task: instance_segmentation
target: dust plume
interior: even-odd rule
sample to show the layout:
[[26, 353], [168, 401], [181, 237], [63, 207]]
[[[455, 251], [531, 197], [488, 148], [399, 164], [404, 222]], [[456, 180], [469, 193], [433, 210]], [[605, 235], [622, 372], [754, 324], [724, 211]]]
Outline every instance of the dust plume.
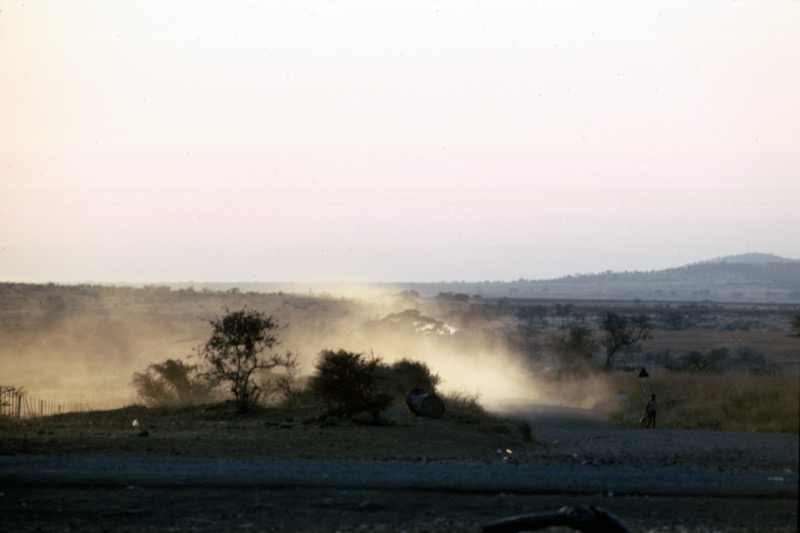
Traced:
[[388, 364], [404, 358], [423, 362], [443, 380], [438, 389], [444, 393], [455, 392], [478, 396], [480, 403], [490, 409], [496, 409], [510, 401], [534, 402], [591, 408], [611, 394], [603, 377], [584, 376], [579, 379], [553, 380], [542, 361], [556, 361], [555, 353], [539, 354], [535, 359], [518, 348], [514, 342], [517, 326], [516, 319], [492, 302], [472, 301], [462, 296], [446, 295], [439, 298], [422, 298], [413, 293], [370, 295], [367, 299], [347, 299], [348, 305], [333, 316], [329, 315], [309, 324], [307, 315], [292, 323], [287, 336], [287, 344], [301, 354], [302, 372], [313, 373], [316, 355], [324, 349], [340, 349], [361, 353], [372, 353]]
[[602, 380], [555, 381], [547, 377], [548, 353], [533, 356], [519, 349], [517, 319], [496, 303], [452, 294], [426, 299], [413, 292], [389, 292], [378, 286], [356, 285], [333, 287], [324, 293], [310, 294], [195, 290], [190, 287], [177, 290], [159, 286], [136, 288], [124, 287], [0, 284], [0, 321], [2, 374], [0, 385], [22, 386], [33, 395], [52, 394], [106, 402], [97, 407], [130, 403], [136, 396], [131, 384], [132, 375], [168, 358], [197, 363], [196, 350], [210, 335], [209, 320], [245, 306], [265, 312], [287, 327], [281, 333], [280, 350], [290, 350], [298, 355], [301, 375], [311, 375], [319, 352], [328, 349], [371, 353], [389, 363], [405, 358], [426, 363], [442, 380], [440, 391], [477, 395], [481, 404], [488, 408], [513, 400], [589, 407], [609, 393]]

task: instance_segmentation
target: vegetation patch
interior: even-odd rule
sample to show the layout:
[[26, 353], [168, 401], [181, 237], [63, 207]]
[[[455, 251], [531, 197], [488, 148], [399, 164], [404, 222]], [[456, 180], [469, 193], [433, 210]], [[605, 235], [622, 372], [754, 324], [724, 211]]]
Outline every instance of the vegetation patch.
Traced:
[[639, 426], [648, 395], [656, 393], [658, 404], [657, 427], [667, 429], [698, 429], [736, 431], [797, 433], [800, 429], [800, 381], [796, 374], [754, 374], [742, 372], [734, 372], [723, 374], [652, 373], [645, 384], [647, 395], [643, 399], [642, 380], [629, 372], [612, 372], [607, 376], [615, 390], [627, 396], [628, 400], [607, 402], [600, 407], [612, 421], [627, 427]]

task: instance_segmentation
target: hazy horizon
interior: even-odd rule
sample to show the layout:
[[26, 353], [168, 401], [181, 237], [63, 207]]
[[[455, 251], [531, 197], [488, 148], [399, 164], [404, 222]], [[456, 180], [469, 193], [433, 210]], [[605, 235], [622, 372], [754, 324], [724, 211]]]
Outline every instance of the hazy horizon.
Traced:
[[[485, 279], [457, 279], [419, 280], [374, 280], [370, 281], [325, 279], [316, 280], [264, 279], [241, 280], [237, 279], [159, 279], [142, 280], [130, 279], [105, 280], [89, 279], [63, 280], [0, 280], [0, 283], [22, 283], [45, 284], [50, 283], [72, 285], [76, 284], [127, 285], [154, 285], [162, 284], [166, 285], [197, 284], [221, 284], [225, 285], [240, 283], [287, 285], [361, 285], [402, 284], [447, 283], [514, 282], [523, 279], [530, 281], [549, 281], [574, 276], [595, 275], [604, 274], [608, 271], [573, 272], [547, 278]], [[731, 254], [678, 265], [674, 265], [658, 268], [639, 270], [624, 269], [609, 272], [621, 273], [630, 272], [646, 272], [664, 270], [722, 260], [748, 255], [768, 256], [783, 261], [800, 262], [800, 258], [791, 258], [763, 252], [753, 252], [745, 254]]]
[[0, 280], [43, 283], [313, 282], [372, 283], [550, 279], [589, 272], [661, 270], [734, 254], [762, 252], [800, 259], [800, 150], [800, 31], [800, 2], [702, 2], [641, 3], [465, 2], [225, 2], [18, 2], [0, 0], [0, 210]]

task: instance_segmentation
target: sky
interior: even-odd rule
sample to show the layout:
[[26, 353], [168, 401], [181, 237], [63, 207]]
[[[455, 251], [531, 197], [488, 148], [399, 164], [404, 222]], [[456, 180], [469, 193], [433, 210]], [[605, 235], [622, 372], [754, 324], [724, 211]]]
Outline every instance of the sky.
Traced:
[[0, 0], [0, 281], [41, 282], [300, 281], [462, 281], [544, 279], [579, 273], [667, 268], [733, 254], [759, 252], [800, 259], [800, 1], [543, 2], [385, 1], [14, 1]]

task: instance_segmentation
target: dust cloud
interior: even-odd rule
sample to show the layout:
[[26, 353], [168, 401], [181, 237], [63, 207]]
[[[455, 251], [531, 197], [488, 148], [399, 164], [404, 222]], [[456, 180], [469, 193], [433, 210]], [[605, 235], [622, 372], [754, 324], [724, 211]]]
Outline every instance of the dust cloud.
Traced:
[[148, 287], [69, 286], [1, 284], [0, 335], [1, 385], [22, 386], [32, 396], [96, 408], [113, 408], [136, 401], [131, 383], [132, 375], [168, 358], [197, 363], [196, 350], [210, 335], [209, 320], [245, 306], [265, 312], [285, 325], [278, 350], [289, 350], [298, 355], [300, 376], [312, 374], [319, 352], [329, 349], [371, 353], [388, 363], [404, 358], [425, 362], [442, 380], [439, 390], [477, 396], [481, 404], [490, 409], [512, 400], [589, 407], [609, 393], [602, 380], [555, 381], [547, 377], [548, 353], [534, 357], [520, 349], [516, 341], [517, 319], [490, 301], [471, 300], [459, 294], [425, 299], [414, 293], [392, 293], [375, 286], [349, 286], [320, 294], [241, 293], [237, 290], [218, 291]]
[[517, 319], [501, 309], [493, 302], [473, 301], [454, 295], [442, 298], [422, 298], [412, 293], [391, 293], [378, 290], [374, 287], [353, 287], [346, 293], [340, 293], [338, 297], [347, 302], [346, 312], [323, 316], [321, 307], [315, 309], [319, 316], [296, 316], [285, 335], [285, 345], [300, 355], [301, 371], [308, 374], [313, 372], [317, 356], [324, 349], [342, 349], [359, 353], [369, 353], [389, 364], [404, 358], [424, 362], [441, 378], [440, 392], [476, 396], [484, 407], [496, 411], [509, 402], [527, 402], [591, 408], [611, 395], [605, 380], [600, 377], [583, 376], [579, 379], [554, 379], [548, 368], [559, 358], [553, 353], [540, 353], [533, 357], [515, 345], [518, 327]]

